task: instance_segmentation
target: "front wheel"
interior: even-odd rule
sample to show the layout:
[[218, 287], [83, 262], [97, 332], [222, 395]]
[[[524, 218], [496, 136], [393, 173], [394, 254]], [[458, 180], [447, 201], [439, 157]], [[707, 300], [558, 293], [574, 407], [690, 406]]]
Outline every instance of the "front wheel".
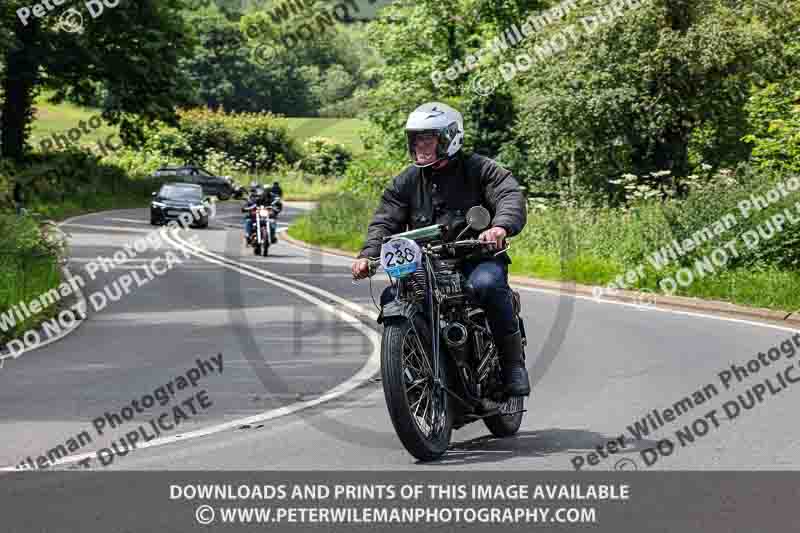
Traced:
[[[408, 320], [386, 323], [383, 334], [381, 353], [382, 382], [388, 411], [397, 434], [405, 448], [416, 458], [422, 461], [436, 460], [444, 454], [449, 446], [454, 418], [452, 400], [442, 388], [434, 385], [432, 362], [429, 354], [430, 348], [423, 350], [423, 346], [429, 347], [431, 343], [418, 335]], [[447, 384], [446, 360], [440, 350], [440, 373]]]

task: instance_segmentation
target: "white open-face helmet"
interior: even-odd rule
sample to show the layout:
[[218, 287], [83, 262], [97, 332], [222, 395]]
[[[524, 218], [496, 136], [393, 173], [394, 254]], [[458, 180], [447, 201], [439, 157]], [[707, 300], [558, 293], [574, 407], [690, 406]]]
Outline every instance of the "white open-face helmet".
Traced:
[[[464, 128], [462, 115], [450, 106], [437, 102], [432, 102], [421, 105], [410, 114], [405, 127], [410, 157], [414, 165], [421, 168], [433, 165], [444, 159], [453, 157], [463, 146], [464, 138]], [[417, 155], [415, 147], [417, 138], [424, 135], [437, 137], [435, 157], [426, 159]]]

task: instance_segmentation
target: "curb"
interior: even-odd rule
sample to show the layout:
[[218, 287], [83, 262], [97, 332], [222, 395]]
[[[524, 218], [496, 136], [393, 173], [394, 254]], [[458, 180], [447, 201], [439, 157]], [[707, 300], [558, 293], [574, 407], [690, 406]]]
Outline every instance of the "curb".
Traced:
[[[602, 297], [595, 296], [598, 287], [579, 284], [567, 281], [553, 281], [523, 276], [511, 275], [508, 280], [513, 284], [568, 294], [587, 296], [599, 301], [616, 301], [633, 304], [643, 308], [660, 305], [671, 308], [709, 313], [728, 317], [753, 319], [765, 322], [786, 324], [800, 328], [800, 311], [793, 312], [743, 306], [721, 301], [709, 300], [698, 298], [660, 295], [652, 292], [621, 290], [611, 291], [603, 287]], [[338, 249], [310, 244], [290, 237], [284, 232], [283, 239], [293, 245], [314, 251], [350, 258], [355, 258], [357, 254]]]
[[[10, 355], [11, 352], [4, 347], [0, 351], [0, 369], [2, 369], [7, 359], [16, 359], [27, 353], [49, 345], [58, 341], [77, 330], [84, 322], [87, 318], [88, 306], [82, 289], [79, 285], [76, 292], [73, 295], [76, 302], [66, 307], [67, 308], [77, 307], [82, 310], [82, 317], [80, 312], [75, 314], [78, 316], [74, 323], [70, 326], [61, 330], [57, 335], [37, 344], [32, 347], [24, 349], [15, 355]], [[60, 267], [65, 281], [71, 279], [73, 276], [69, 268], [68, 262]], [[76, 219], [93, 213], [86, 213], [63, 220], [56, 225], [60, 227]], [[36, 330], [38, 334], [43, 331], [41, 323], [29, 329]]]

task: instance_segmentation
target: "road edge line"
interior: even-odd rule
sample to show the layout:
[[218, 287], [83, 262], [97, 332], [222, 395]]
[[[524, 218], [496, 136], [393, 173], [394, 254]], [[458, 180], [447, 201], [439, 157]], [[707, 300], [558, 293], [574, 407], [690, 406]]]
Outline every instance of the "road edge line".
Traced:
[[[533, 278], [511, 275], [508, 279], [512, 287], [528, 291], [567, 296], [603, 304], [622, 305], [650, 311], [655, 311], [741, 323], [791, 331], [800, 331], [800, 313], [768, 310], [757, 308], [752, 309], [727, 303], [682, 297], [670, 297], [664, 296], [657, 298], [657, 302], [667, 309], [641, 303], [643, 295], [648, 297], [654, 293], [617, 290], [618, 295], [606, 294], [599, 298], [594, 296], [593, 287], [567, 282], [555, 282]], [[344, 250], [310, 244], [289, 236], [287, 231], [283, 231], [283, 241], [288, 245], [318, 253], [347, 258], [355, 258], [358, 254]], [[705, 302], [710, 302], [718, 306], [700, 307]]]

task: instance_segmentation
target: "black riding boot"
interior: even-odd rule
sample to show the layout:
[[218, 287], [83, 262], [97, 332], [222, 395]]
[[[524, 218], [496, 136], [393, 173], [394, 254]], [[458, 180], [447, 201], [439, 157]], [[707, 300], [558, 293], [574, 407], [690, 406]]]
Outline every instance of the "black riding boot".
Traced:
[[510, 396], [528, 396], [530, 393], [530, 386], [528, 374], [525, 365], [521, 340], [521, 331], [517, 332], [498, 341], [498, 349], [503, 368], [503, 377], [506, 390]]

